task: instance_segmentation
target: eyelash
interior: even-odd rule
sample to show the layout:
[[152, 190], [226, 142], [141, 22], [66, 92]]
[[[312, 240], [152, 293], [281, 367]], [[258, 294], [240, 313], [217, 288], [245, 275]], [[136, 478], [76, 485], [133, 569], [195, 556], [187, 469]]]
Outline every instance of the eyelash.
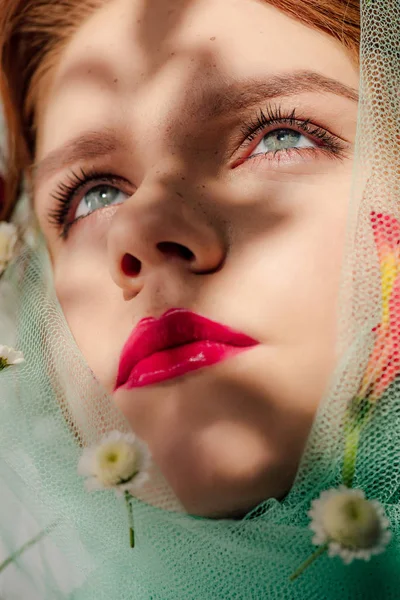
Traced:
[[[72, 225], [85, 216], [83, 216], [71, 221], [67, 221], [71, 210], [71, 206], [79, 191], [93, 182], [95, 187], [103, 184], [116, 186], [129, 183], [122, 177], [117, 177], [112, 173], [93, 170], [88, 172], [81, 168], [79, 173], [72, 170], [69, 174], [66, 182], [59, 182], [56, 189], [50, 196], [56, 201], [56, 207], [49, 212], [48, 217], [49, 222], [59, 230], [61, 229], [60, 237], [66, 238]], [[87, 193], [92, 189], [88, 186]]]
[[[276, 155], [281, 156], [279, 155], [296, 152], [299, 154], [306, 152], [325, 152], [331, 157], [342, 159], [344, 157], [347, 147], [341, 140], [321, 127], [312, 124], [310, 119], [302, 120], [296, 116], [296, 108], [287, 113], [279, 106], [267, 106], [266, 113], [261, 109], [254, 119], [245, 124], [242, 128], [242, 135], [246, 138], [245, 147], [249, 147], [262, 131], [266, 135], [278, 129], [294, 129], [317, 139], [322, 143], [319, 147], [300, 148], [280, 149], [267, 154], [273, 156], [270, 160], [274, 160]], [[254, 156], [249, 156], [239, 161], [240, 163], [257, 158], [261, 158], [265, 159], [267, 155], [261, 153]], [[272, 128], [265, 132], [266, 127]]]
[[[296, 109], [285, 113], [280, 105], [272, 107], [268, 106], [265, 112], [261, 109], [254, 119], [243, 125], [241, 132], [245, 141], [241, 146], [248, 147], [266, 127], [276, 126], [263, 134], [271, 133], [276, 129], [296, 129], [319, 140], [322, 144], [318, 147], [282, 149], [267, 153], [262, 153], [241, 159], [237, 164], [256, 159], [266, 159], [267, 155], [274, 155], [268, 159], [276, 162], [275, 156], [295, 152], [301, 154], [305, 151], [312, 152], [326, 152], [330, 157], [343, 158], [347, 146], [335, 136], [322, 128], [311, 124], [310, 119], [302, 120], [296, 117]], [[110, 173], [93, 170], [89, 172], [80, 169], [80, 173], [71, 171], [66, 182], [60, 182], [51, 197], [56, 201], [56, 208], [50, 211], [48, 215], [48, 221], [61, 231], [60, 236], [65, 239], [72, 225], [84, 217], [79, 217], [73, 221], [68, 221], [73, 200], [83, 187], [87, 187], [90, 182], [100, 185], [104, 184], [117, 186], [128, 182], [123, 178]], [[87, 192], [91, 191], [88, 186]]]

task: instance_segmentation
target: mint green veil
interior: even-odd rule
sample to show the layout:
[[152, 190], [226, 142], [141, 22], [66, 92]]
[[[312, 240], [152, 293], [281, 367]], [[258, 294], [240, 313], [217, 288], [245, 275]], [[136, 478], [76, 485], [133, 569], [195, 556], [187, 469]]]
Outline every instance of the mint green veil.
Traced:
[[[132, 549], [128, 543], [126, 506], [111, 490], [88, 493], [76, 471], [82, 448], [97, 442], [107, 430], [129, 431], [128, 425], [86, 365], [70, 333], [54, 293], [50, 263], [40, 232], [35, 232], [26, 197], [22, 197], [13, 218], [24, 235], [19, 244], [17, 256], [0, 280], [0, 343], [24, 351], [25, 363], [0, 371], [0, 561], [10, 555], [12, 560], [0, 567], [0, 598], [7, 600], [215, 600], [219, 599], [318, 600], [398, 600], [400, 596], [400, 401], [398, 348], [400, 319], [400, 186], [400, 0], [364, 0], [361, 6], [360, 95], [356, 149], [340, 299], [337, 368], [320, 404], [293, 487], [283, 500], [268, 499], [240, 520], [211, 520], [186, 515], [155, 467], [150, 483], [133, 503], [136, 544]], [[369, 561], [355, 560], [347, 566], [340, 558], [323, 553], [294, 581], [289, 578], [314, 551], [308, 513], [312, 501], [324, 490], [337, 487], [345, 481], [364, 491], [367, 498], [380, 501], [390, 522], [392, 538], [386, 550]], [[383, 251], [376, 242], [376, 232], [387, 220], [390, 224]], [[349, 406], [353, 425], [348, 427]]]

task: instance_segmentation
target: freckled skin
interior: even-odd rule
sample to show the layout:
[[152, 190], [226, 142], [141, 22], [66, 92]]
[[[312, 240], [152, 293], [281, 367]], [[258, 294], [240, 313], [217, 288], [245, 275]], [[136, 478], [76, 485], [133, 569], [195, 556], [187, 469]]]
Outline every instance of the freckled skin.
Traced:
[[[329, 36], [308, 28], [272, 7], [253, 0], [156, 0], [145, 14], [140, 0], [114, 0], [93, 14], [70, 41], [46, 84], [45, 100], [39, 110], [37, 156], [39, 160], [71, 138], [90, 130], [113, 129], [121, 143], [114, 153], [74, 164], [74, 170], [96, 168], [124, 179], [124, 202], [97, 210], [72, 226], [66, 240], [47, 221], [47, 212], [55, 207], [52, 192], [71, 170], [66, 167], [37, 186], [34, 205], [50, 249], [57, 294], [74, 337], [89, 365], [106, 389], [112, 394], [121, 350], [133, 327], [145, 316], [159, 316], [171, 307], [184, 307], [256, 338], [261, 345], [211, 367], [152, 387], [118, 391], [112, 396], [139, 436], [146, 440], [161, 470], [188, 511], [200, 515], [221, 516], [240, 515], [268, 497], [282, 497], [291, 486], [318, 405], [335, 365], [336, 310], [350, 185], [357, 104], [333, 94], [309, 93], [274, 100], [285, 112], [298, 111], [298, 115], [344, 139], [350, 151], [340, 160], [318, 151], [312, 156], [295, 154], [280, 163], [258, 156], [233, 167], [233, 160], [255, 151], [263, 136], [244, 148], [243, 124], [255, 121], [264, 104], [243, 109], [239, 115], [225, 106], [216, 121], [206, 116], [210, 88], [232, 79], [258, 78], [308, 68], [358, 88], [358, 72], [343, 48]], [[194, 255], [194, 261], [157, 249], [160, 242], [183, 245]], [[140, 261], [140, 273], [128, 277], [121, 265], [125, 253]]]

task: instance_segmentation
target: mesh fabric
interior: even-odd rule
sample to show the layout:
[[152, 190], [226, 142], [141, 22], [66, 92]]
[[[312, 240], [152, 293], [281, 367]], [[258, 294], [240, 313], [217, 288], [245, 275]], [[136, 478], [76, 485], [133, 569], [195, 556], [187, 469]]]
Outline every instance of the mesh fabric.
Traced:
[[[154, 470], [152, 480], [133, 506], [136, 546], [132, 551], [127, 541], [127, 517], [124, 505], [111, 490], [89, 495], [76, 471], [82, 447], [96, 442], [108, 430], [130, 431], [126, 422], [90, 371], [72, 338], [55, 295], [48, 255], [40, 233], [21, 245], [19, 255], [2, 279], [0, 288], [1, 342], [23, 350], [26, 361], [21, 368], [4, 370], [0, 375], [0, 539], [11, 555], [31, 536], [49, 527], [47, 535], [0, 575], [0, 585], [12, 577], [19, 582], [6, 597], [47, 600], [127, 600], [290, 599], [397, 600], [400, 596], [400, 391], [398, 374], [400, 370], [400, 167], [400, 4], [398, 0], [366, 0], [361, 5], [360, 95], [356, 149], [340, 301], [338, 365], [320, 406], [293, 486], [284, 500], [268, 499], [240, 520], [212, 520], [185, 515], [160, 473]], [[353, 485], [384, 505], [394, 535], [387, 551], [368, 562], [356, 561], [346, 567], [340, 559], [323, 555], [292, 583], [288, 577], [313, 551], [307, 510], [322, 490], [338, 486], [351, 470]], [[347, 409], [354, 398], [368, 397], [368, 416], [364, 418], [366, 402], [352, 402], [353, 417], [363, 423], [356, 462], [345, 447]], [[22, 202], [14, 219], [26, 218], [29, 208]]]

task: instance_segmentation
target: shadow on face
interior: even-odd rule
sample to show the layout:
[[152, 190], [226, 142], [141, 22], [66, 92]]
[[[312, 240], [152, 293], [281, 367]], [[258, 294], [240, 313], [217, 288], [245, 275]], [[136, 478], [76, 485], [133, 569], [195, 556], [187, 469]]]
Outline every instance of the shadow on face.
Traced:
[[[213, 0], [137, 2], [115, 0], [93, 14], [73, 36], [47, 82], [39, 109], [35, 208], [50, 250], [57, 294], [73, 335], [88, 364], [140, 436], [148, 442], [156, 461], [189, 512], [216, 516], [241, 514], [265, 498], [282, 496], [290, 489], [317, 407], [335, 365], [336, 313], [356, 126], [358, 73], [346, 51], [329, 36], [307, 27], [269, 5], [256, 1]], [[254, 338], [257, 346], [212, 365], [141, 387], [121, 388], [114, 392], [122, 348], [142, 318], [158, 317], [173, 308], [183, 308]]]

